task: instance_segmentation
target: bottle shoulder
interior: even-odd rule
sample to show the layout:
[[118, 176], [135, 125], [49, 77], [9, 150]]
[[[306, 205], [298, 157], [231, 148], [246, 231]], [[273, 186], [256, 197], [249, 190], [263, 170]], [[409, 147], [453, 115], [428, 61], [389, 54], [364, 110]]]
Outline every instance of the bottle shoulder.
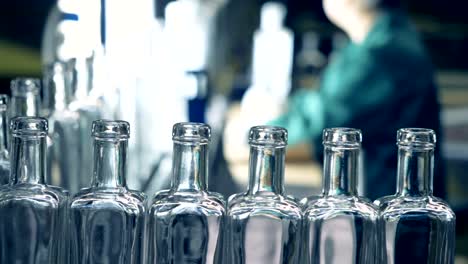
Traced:
[[380, 214], [383, 219], [388, 220], [398, 218], [403, 215], [416, 215], [426, 214], [445, 221], [455, 221], [456, 215], [446, 201], [433, 196], [420, 196], [416, 197], [406, 196], [398, 196], [394, 195], [381, 200], [379, 202]]
[[0, 187], [0, 202], [16, 201], [24, 203], [24, 202], [39, 203], [45, 205], [47, 204], [54, 207], [56, 206], [59, 207], [64, 205], [68, 200], [68, 192], [59, 187], [41, 184], [19, 183], [20, 184], [7, 185]]
[[305, 197], [299, 201], [299, 204], [303, 210], [305, 210], [317, 200], [321, 198], [323, 196], [319, 195], [314, 195], [306, 197]]
[[173, 214], [193, 213], [198, 214], [225, 215], [225, 204], [224, 199], [221, 194], [210, 192], [175, 192], [168, 190], [164, 190], [155, 194], [150, 207], [151, 214], [157, 214], [164, 212], [172, 211]]
[[309, 218], [329, 218], [334, 217], [338, 215], [352, 215], [365, 217], [371, 219], [376, 219], [378, 216], [378, 211], [377, 207], [368, 200], [364, 198], [356, 196], [324, 196], [317, 198], [307, 200], [308, 203], [304, 205], [304, 211], [305, 215]]
[[141, 213], [145, 211], [145, 200], [146, 196], [141, 192], [130, 190], [126, 188], [84, 188], [73, 197], [70, 204], [70, 209], [98, 209], [106, 209], [131, 211], [135, 213]]
[[228, 215], [232, 217], [234, 216], [261, 215], [267, 215], [272, 214], [279, 215], [284, 218], [285, 217], [295, 219], [302, 219], [302, 211], [296, 199], [287, 196], [275, 194], [270, 192], [264, 192], [262, 193], [257, 193], [253, 195], [246, 193], [233, 194], [229, 199], [228, 206]]

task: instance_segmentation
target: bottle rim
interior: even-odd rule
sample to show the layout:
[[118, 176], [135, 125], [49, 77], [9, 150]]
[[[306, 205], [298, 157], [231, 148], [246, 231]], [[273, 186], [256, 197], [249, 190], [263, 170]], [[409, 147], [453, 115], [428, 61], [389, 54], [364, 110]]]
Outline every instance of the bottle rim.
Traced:
[[249, 144], [251, 145], [266, 146], [283, 147], [287, 146], [288, 136], [288, 132], [286, 128], [275, 126], [255, 126], [250, 129], [249, 134]]
[[435, 148], [437, 140], [435, 131], [431, 129], [425, 128], [402, 128], [397, 131], [397, 145], [402, 147], [427, 148]]
[[323, 145], [328, 146], [344, 147], [355, 148], [360, 148], [362, 141], [362, 133], [360, 129], [343, 127], [338, 127], [334, 128], [328, 128], [323, 130]]
[[211, 127], [205, 123], [187, 122], [181, 122], [173, 125], [172, 136], [173, 142], [188, 143], [206, 144], [210, 142], [211, 138]]
[[26, 136], [27, 137], [43, 137], [47, 136], [48, 132], [48, 123], [47, 119], [40, 117], [14, 117], [10, 122], [10, 130], [13, 136], [20, 137]]
[[24, 77], [20, 77], [12, 80], [11, 83], [10, 88], [13, 96], [23, 96], [31, 93], [36, 95], [39, 94], [41, 80], [37, 78]]
[[93, 121], [92, 125], [91, 134], [94, 138], [101, 139], [126, 139], [130, 138], [130, 125], [127, 121], [119, 120], [109, 120], [101, 119]]

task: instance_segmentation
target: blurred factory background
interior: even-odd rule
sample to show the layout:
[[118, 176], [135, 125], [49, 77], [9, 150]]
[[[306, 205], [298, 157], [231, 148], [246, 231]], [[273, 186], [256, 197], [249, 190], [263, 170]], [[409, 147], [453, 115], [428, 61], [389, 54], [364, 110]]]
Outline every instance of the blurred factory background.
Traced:
[[[161, 0], [132, 1], [128, 0], [102, 1], [82, 0], [80, 5], [66, 0], [16, 0], [0, 2], [0, 93], [10, 94], [10, 80], [18, 76], [47, 77], [54, 61], [72, 61], [79, 77], [91, 69], [93, 73], [85, 76], [84, 82], [93, 83], [84, 90], [85, 97], [92, 90], [98, 98], [104, 98], [102, 117], [126, 119], [132, 124], [132, 144], [130, 148], [129, 179], [131, 187], [142, 189], [150, 194], [167, 186], [170, 175], [171, 139], [170, 130], [173, 123], [180, 121], [206, 122], [213, 127], [210, 167], [210, 186], [226, 196], [245, 189], [248, 178], [248, 150], [246, 145], [236, 144], [234, 137], [241, 138], [249, 125], [266, 122], [277, 114], [280, 103], [274, 98], [283, 98], [298, 88], [313, 87], [319, 80], [320, 73], [337, 52], [348, 42], [347, 37], [327, 20], [320, 0], [282, 0], [282, 5], [261, 9], [266, 1], [220, 0], [177, 1]], [[447, 199], [457, 213], [457, 255], [468, 256], [468, 197], [465, 192], [468, 187], [468, 35], [468, 19], [463, 1], [409, 0], [404, 5], [421, 35], [436, 68], [436, 82], [439, 87], [442, 123], [445, 138], [442, 148], [443, 157], [447, 162]], [[288, 155], [286, 182], [288, 192], [300, 197], [321, 193], [321, 166], [311, 157], [307, 146], [300, 145], [293, 148]], [[44, 84], [43, 95], [44, 115], [48, 116], [54, 95]], [[258, 83], [265, 82], [264, 76], [271, 76], [270, 82], [282, 84], [273, 91], [254, 89]], [[80, 94], [75, 86], [75, 101]], [[276, 38], [272, 31], [281, 34]]]

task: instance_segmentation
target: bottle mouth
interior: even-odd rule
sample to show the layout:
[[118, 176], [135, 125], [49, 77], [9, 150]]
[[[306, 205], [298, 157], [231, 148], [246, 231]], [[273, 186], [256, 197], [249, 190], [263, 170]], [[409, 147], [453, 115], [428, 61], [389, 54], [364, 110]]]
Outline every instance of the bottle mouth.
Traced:
[[184, 122], [177, 123], [173, 126], [172, 137], [173, 141], [177, 142], [186, 143], [209, 143], [211, 138], [211, 129], [209, 125], [202, 123]]
[[17, 78], [11, 81], [11, 91], [13, 96], [24, 96], [31, 93], [33, 94], [37, 94], [39, 93], [40, 85], [40, 79], [36, 78], [29, 78], [24, 77], [20, 78]]
[[10, 127], [11, 132], [13, 136], [22, 137], [22, 136], [43, 137], [47, 136], [48, 132], [48, 123], [47, 119], [39, 117], [16, 117], [11, 120]]
[[344, 147], [353, 148], [360, 148], [362, 141], [362, 135], [361, 130], [352, 128], [346, 128], [330, 128], [324, 129], [323, 134], [323, 144], [326, 146]]
[[250, 129], [249, 136], [249, 144], [253, 145], [264, 146], [284, 147], [287, 145], [288, 133], [286, 129], [281, 127], [273, 126], [255, 126]]
[[120, 120], [95, 120], [92, 124], [92, 136], [98, 139], [110, 140], [115, 139], [128, 139], [130, 136], [130, 126], [128, 122]]
[[436, 134], [434, 130], [425, 128], [402, 128], [397, 131], [397, 145], [404, 147], [427, 148], [435, 148], [436, 142]]

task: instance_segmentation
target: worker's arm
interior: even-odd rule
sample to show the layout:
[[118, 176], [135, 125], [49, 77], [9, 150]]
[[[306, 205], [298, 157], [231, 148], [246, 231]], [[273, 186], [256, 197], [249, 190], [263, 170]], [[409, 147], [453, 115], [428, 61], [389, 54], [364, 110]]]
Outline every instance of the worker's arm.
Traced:
[[290, 100], [287, 112], [278, 118], [270, 122], [270, 124], [285, 127], [289, 133], [289, 143], [293, 144], [320, 138], [324, 127], [360, 127], [372, 125], [368, 123], [374, 121], [368, 118], [386, 114], [375, 112], [378, 108], [395, 99], [392, 93], [395, 93], [392, 78], [378, 54], [373, 54], [369, 51], [357, 50], [346, 53], [337, 61], [329, 66], [324, 74], [319, 91], [303, 90], [296, 93]]

